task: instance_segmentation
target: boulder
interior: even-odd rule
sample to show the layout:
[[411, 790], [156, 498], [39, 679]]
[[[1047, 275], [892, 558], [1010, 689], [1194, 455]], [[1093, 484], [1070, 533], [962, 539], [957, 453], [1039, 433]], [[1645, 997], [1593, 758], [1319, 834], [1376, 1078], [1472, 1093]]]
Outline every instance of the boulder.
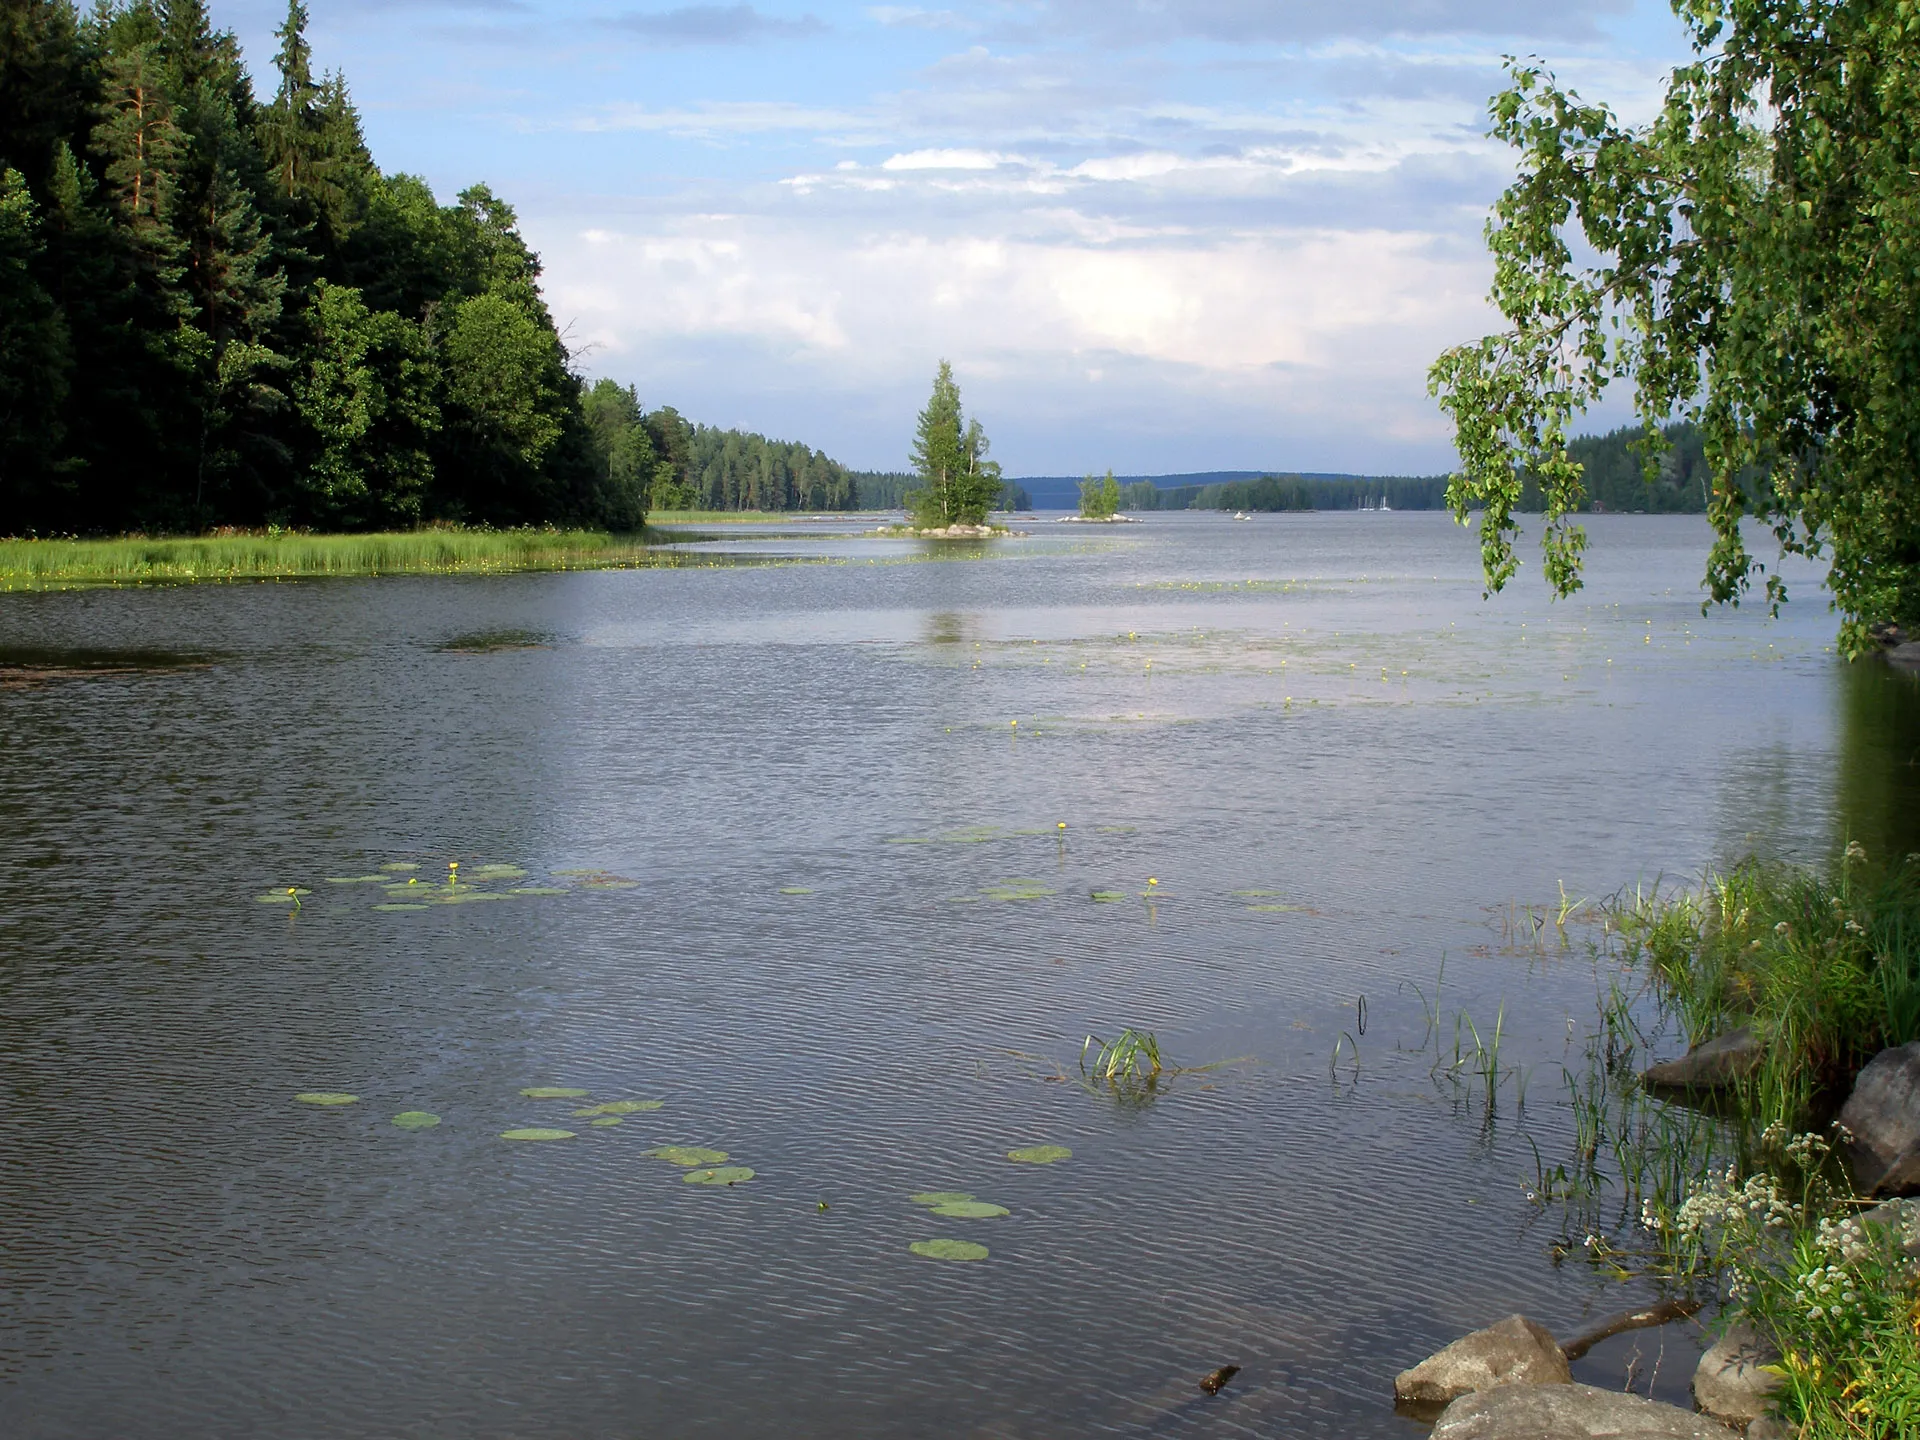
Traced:
[[1443, 1404], [1469, 1393], [1509, 1385], [1563, 1385], [1571, 1382], [1569, 1364], [1550, 1333], [1538, 1324], [1516, 1313], [1495, 1325], [1469, 1334], [1395, 1377], [1395, 1394], [1399, 1400], [1427, 1405]]
[[1776, 1364], [1781, 1356], [1772, 1343], [1746, 1324], [1736, 1324], [1702, 1356], [1692, 1381], [1696, 1405], [1708, 1415], [1734, 1426], [1747, 1426], [1765, 1414], [1782, 1383], [1781, 1375], [1761, 1367]]
[[1708, 1089], [1730, 1084], [1752, 1074], [1760, 1065], [1763, 1055], [1760, 1043], [1749, 1027], [1742, 1027], [1692, 1047], [1682, 1058], [1654, 1065], [1644, 1072], [1643, 1081], [1650, 1086], [1683, 1089]]
[[1883, 652], [1888, 662], [1896, 668], [1907, 669], [1920, 669], [1920, 642], [1907, 641], [1889, 647]]
[[1920, 1259], [1920, 1200], [1904, 1199], [1887, 1201], [1863, 1214], [1862, 1219], [1885, 1227], [1893, 1233], [1909, 1258]]
[[1838, 1119], [1852, 1137], [1848, 1147], [1857, 1190], [1865, 1196], [1920, 1194], [1920, 1040], [1901, 1047], [1883, 1050], [1864, 1067]]
[[1747, 1440], [1795, 1440], [1795, 1431], [1784, 1421], [1774, 1416], [1768, 1415], [1755, 1420], [1747, 1429]]
[[1707, 1416], [1655, 1401], [1580, 1384], [1507, 1386], [1466, 1395], [1450, 1403], [1432, 1430], [1432, 1440], [1733, 1440], [1734, 1431]]

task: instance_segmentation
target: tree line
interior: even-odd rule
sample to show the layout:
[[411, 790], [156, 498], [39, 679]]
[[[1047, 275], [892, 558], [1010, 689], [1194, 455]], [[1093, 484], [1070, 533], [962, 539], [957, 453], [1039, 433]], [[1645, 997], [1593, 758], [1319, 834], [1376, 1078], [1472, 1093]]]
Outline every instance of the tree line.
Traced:
[[359, 530], [440, 519], [504, 525], [561, 520], [632, 529], [644, 520], [647, 476], [631, 462], [633, 415], [619, 405], [589, 406], [539, 291], [540, 262], [521, 239], [512, 207], [480, 184], [443, 206], [420, 178], [380, 172], [371, 157], [344, 77], [315, 71], [304, 5], [293, 0], [279, 29], [273, 96], [257, 96], [232, 32], [214, 29], [204, 0], [104, 0], [83, 17], [70, 0], [6, 0], [0, 20], [0, 528], [30, 532], [280, 524]]

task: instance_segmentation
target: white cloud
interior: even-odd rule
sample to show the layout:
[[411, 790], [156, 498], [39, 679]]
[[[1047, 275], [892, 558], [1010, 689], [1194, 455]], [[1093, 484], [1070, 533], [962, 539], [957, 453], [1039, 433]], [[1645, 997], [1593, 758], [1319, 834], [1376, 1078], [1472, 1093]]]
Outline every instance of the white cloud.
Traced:
[[1005, 164], [1020, 163], [1019, 157], [981, 150], [948, 148], [919, 150], [894, 154], [882, 162], [881, 168], [890, 171], [944, 170], [979, 171], [991, 170]]

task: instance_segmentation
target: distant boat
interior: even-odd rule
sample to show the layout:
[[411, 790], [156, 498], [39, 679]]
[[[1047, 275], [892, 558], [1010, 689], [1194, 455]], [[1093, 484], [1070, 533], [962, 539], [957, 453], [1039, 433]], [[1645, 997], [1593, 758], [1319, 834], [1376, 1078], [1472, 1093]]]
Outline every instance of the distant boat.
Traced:
[[1383, 512], [1391, 512], [1391, 507], [1384, 496], [1380, 502], [1378, 509]]
[[1237, 511], [1231, 518], [1236, 521], [1245, 521], [1251, 518], [1247, 513]]

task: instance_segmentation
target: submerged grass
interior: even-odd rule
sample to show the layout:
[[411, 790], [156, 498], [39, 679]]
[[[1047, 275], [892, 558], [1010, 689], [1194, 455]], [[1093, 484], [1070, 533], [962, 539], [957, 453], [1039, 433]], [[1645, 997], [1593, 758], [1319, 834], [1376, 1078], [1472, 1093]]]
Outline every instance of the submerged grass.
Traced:
[[195, 538], [0, 539], [0, 590], [33, 590], [148, 582], [215, 581], [409, 573], [442, 573], [613, 568], [669, 562], [649, 550], [644, 536], [619, 536], [587, 530], [434, 528], [414, 531], [350, 535], [321, 535], [274, 531], [255, 534], [218, 534]]

